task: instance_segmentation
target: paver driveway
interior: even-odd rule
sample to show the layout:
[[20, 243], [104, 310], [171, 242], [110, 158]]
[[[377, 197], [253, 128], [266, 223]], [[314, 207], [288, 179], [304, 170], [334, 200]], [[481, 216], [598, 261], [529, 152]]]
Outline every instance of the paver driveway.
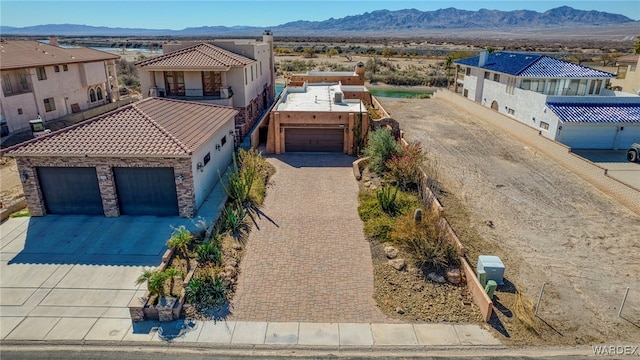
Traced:
[[357, 213], [358, 201], [357, 197], [358, 187], [353, 175], [351, 165], [354, 158], [341, 154], [290, 154], [269, 157], [269, 162], [276, 167], [276, 173], [272, 179], [262, 211], [264, 215], [259, 218], [249, 237], [246, 253], [242, 263], [237, 292], [233, 302], [233, 318], [237, 320], [268, 321], [333, 322], [389, 322], [376, 306], [373, 297], [373, 268], [369, 246], [363, 234], [362, 225]]

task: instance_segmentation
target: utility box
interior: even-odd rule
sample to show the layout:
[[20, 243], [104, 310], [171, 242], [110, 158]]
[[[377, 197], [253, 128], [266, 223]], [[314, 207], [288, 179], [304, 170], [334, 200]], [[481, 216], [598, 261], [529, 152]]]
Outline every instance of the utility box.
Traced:
[[484, 271], [486, 275], [486, 281], [493, 280], [499, 285], [504, 285], [504, 280], [503, 280], [505, 268], [501, 260], [498, 256], [480, 255], [478, 258], [477, 268], [477, 272]]

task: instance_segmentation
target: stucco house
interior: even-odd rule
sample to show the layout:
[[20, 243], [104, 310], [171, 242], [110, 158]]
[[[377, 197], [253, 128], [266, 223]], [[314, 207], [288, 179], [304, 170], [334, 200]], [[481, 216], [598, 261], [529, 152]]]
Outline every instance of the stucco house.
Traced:
[[30, 120], [35, 119], [39, 116], [46, 122], [66, 115], [102, 105], [118, 99], [118, 88], [115, 62], [119, 56], [87, 48], [62, 48], [57, 46], [57, 39], [51, 38], [51, 45], [36, 41], [16, 40], [0, 40], [0, 80], [2, 84], [2, 92], [0, 92], [0, 114], [2, 121], [6, 123], [5, 133], [28, 129]]
[[143, 97], [162, 97], [220, 105], [231, 106], [237, 110], [236, 123], [237, 135], [241, 138], [246, 135], [260, 117], [263, 111], [273, 103], [275, 95], [274, 76], [273, 39], [271, 32], [267, 30], [263, 35], [262, 41], [229, 39], [194, 42], [168, 43], [163, 45], [163, 55], [135, 63], [139, 70]]
[[156, 98], [148, 98], [141, 101], [7, 149], [3, 155], [15, 158], [30, 213], [33, 217], [48, 214], [80, 214], [113, 217], [124, 215], [145, 215], [193, 217], [224, 171], [231, 161], [233, 150], [234, 119], [238, 112], [232, 108], [202, 103]]
[[543, 55], [529, 53], [499, 52], [489, 53], [483, 50], [478, 56], [457, 60], [455, 90], [467, 98], [482, 104], [539, 130], [540, 134], [576, 149], [624, 149], [634, 142], [640, 141], [640, 97], [610, 90], [607, 85], [616, 75]]
[[266, 119], [260, 126], [266, 136], [266, 152], [279, 154], [287, 152], [339, 152], [351, 154], [359, 138], [366, 138], [370, 122], [368, 109], [372, 104], [372, 96], [364, 85], [365, 73], [364, 64], [359, 63], [352, 72], [309, 72], [305, 74], [293, 75]]
[[633, 54], [622, 56], [616, 59], [616, 64], [618, 67], [618, 76], [610, 82], [613, 89], [619, 88], [620, 91], [636, 95], [640, 95], [640, 54]]

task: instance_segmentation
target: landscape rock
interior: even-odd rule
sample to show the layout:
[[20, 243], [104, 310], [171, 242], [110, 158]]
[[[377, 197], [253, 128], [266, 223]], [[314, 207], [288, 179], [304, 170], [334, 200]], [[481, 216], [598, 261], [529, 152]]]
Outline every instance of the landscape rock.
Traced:
[[403, 259], [392, 259], [394, 260], [389, 260], [388, 263], [390, 266], [399, 271], [401, 271], [405, 268], [406, 264], [405, 260]]
[[385, 254], [388, 259], [393, 259], [397, 258], [398, 254], [398, 250], [395, 247], [391, 246], [386, 246], [384, 249]]
[[461, 273], [459, 269], [451, 269], [447, 271], [446, 275], [447, 281], [455, 285], [461, 284], [460, 283], [462, 279]]
[[421, 209], [416, 209], [414, 212], [414, 221], [417, 223], [421, 223], [423, 215]]
[[243, 249], [243, 248], [242, 244], [238, 243], [236, 243], [233, 245], [233, 249], [239, 251]]
[[405, 313], [404, 309], [400, 307], [397, 307], [396, 310], [397, 313], [402, 315], [403, 314]]
[[227, 260], [226, 265], [229, 266], [234, 267], [234, 268], [239, 266], [238, 261], [236, 259], [230, 258], [232, 259]]
[[429, 280], [440, 284], [444, 284], [446, 281], [444, 277], [435, 273], [436, 272], [432, 272], [427, 275], [427, 279], [429, 279]]
[[369, 181], [365, 181], [364, 184], [365, 187], [367, 187], [371, 186], [371, 182]]

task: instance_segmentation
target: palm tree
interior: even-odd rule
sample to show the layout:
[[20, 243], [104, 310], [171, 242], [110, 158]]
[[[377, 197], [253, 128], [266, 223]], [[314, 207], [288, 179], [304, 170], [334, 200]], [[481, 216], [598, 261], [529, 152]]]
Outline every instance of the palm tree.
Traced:
[[186, 267], [187, 273], [189, 270], [189, 260], [188, 256], [187, 247], [190, 243], [193, 238], [193, 234], [183, 225], [175, 229], [170, 238], [167, 242], [167, 246], [176, 249], [181, 250], [182, 254], [186, 261]]
[[136, 279], [135, 284], [139, 285], [145, 282], [147, 283], [147, 289], [151, 295], [156, 295], [156, 294], [160, 297], [164, 295], [164, 284], [168, 276], [163, 272], [161, 272], [156, 269], [147, 269]]
[[147, 290], [151, 292], [150, 285], [150, 281], [156, 273], [157, 271], [156, 269], [148, 268], [150, 269], [145, 269], [141, 275], [136, 279], [135, 284], [138, 285], [147, 282]]
[[175, 281], [176, 276], [177, 277], [182, 277], [184, 276], [183, 272], [173, 267], [170, 267], [164, 270], [164, 272], [165, 276], [169, 278], [170, 281], [169, 294], [178, 295], [173, 293]]

